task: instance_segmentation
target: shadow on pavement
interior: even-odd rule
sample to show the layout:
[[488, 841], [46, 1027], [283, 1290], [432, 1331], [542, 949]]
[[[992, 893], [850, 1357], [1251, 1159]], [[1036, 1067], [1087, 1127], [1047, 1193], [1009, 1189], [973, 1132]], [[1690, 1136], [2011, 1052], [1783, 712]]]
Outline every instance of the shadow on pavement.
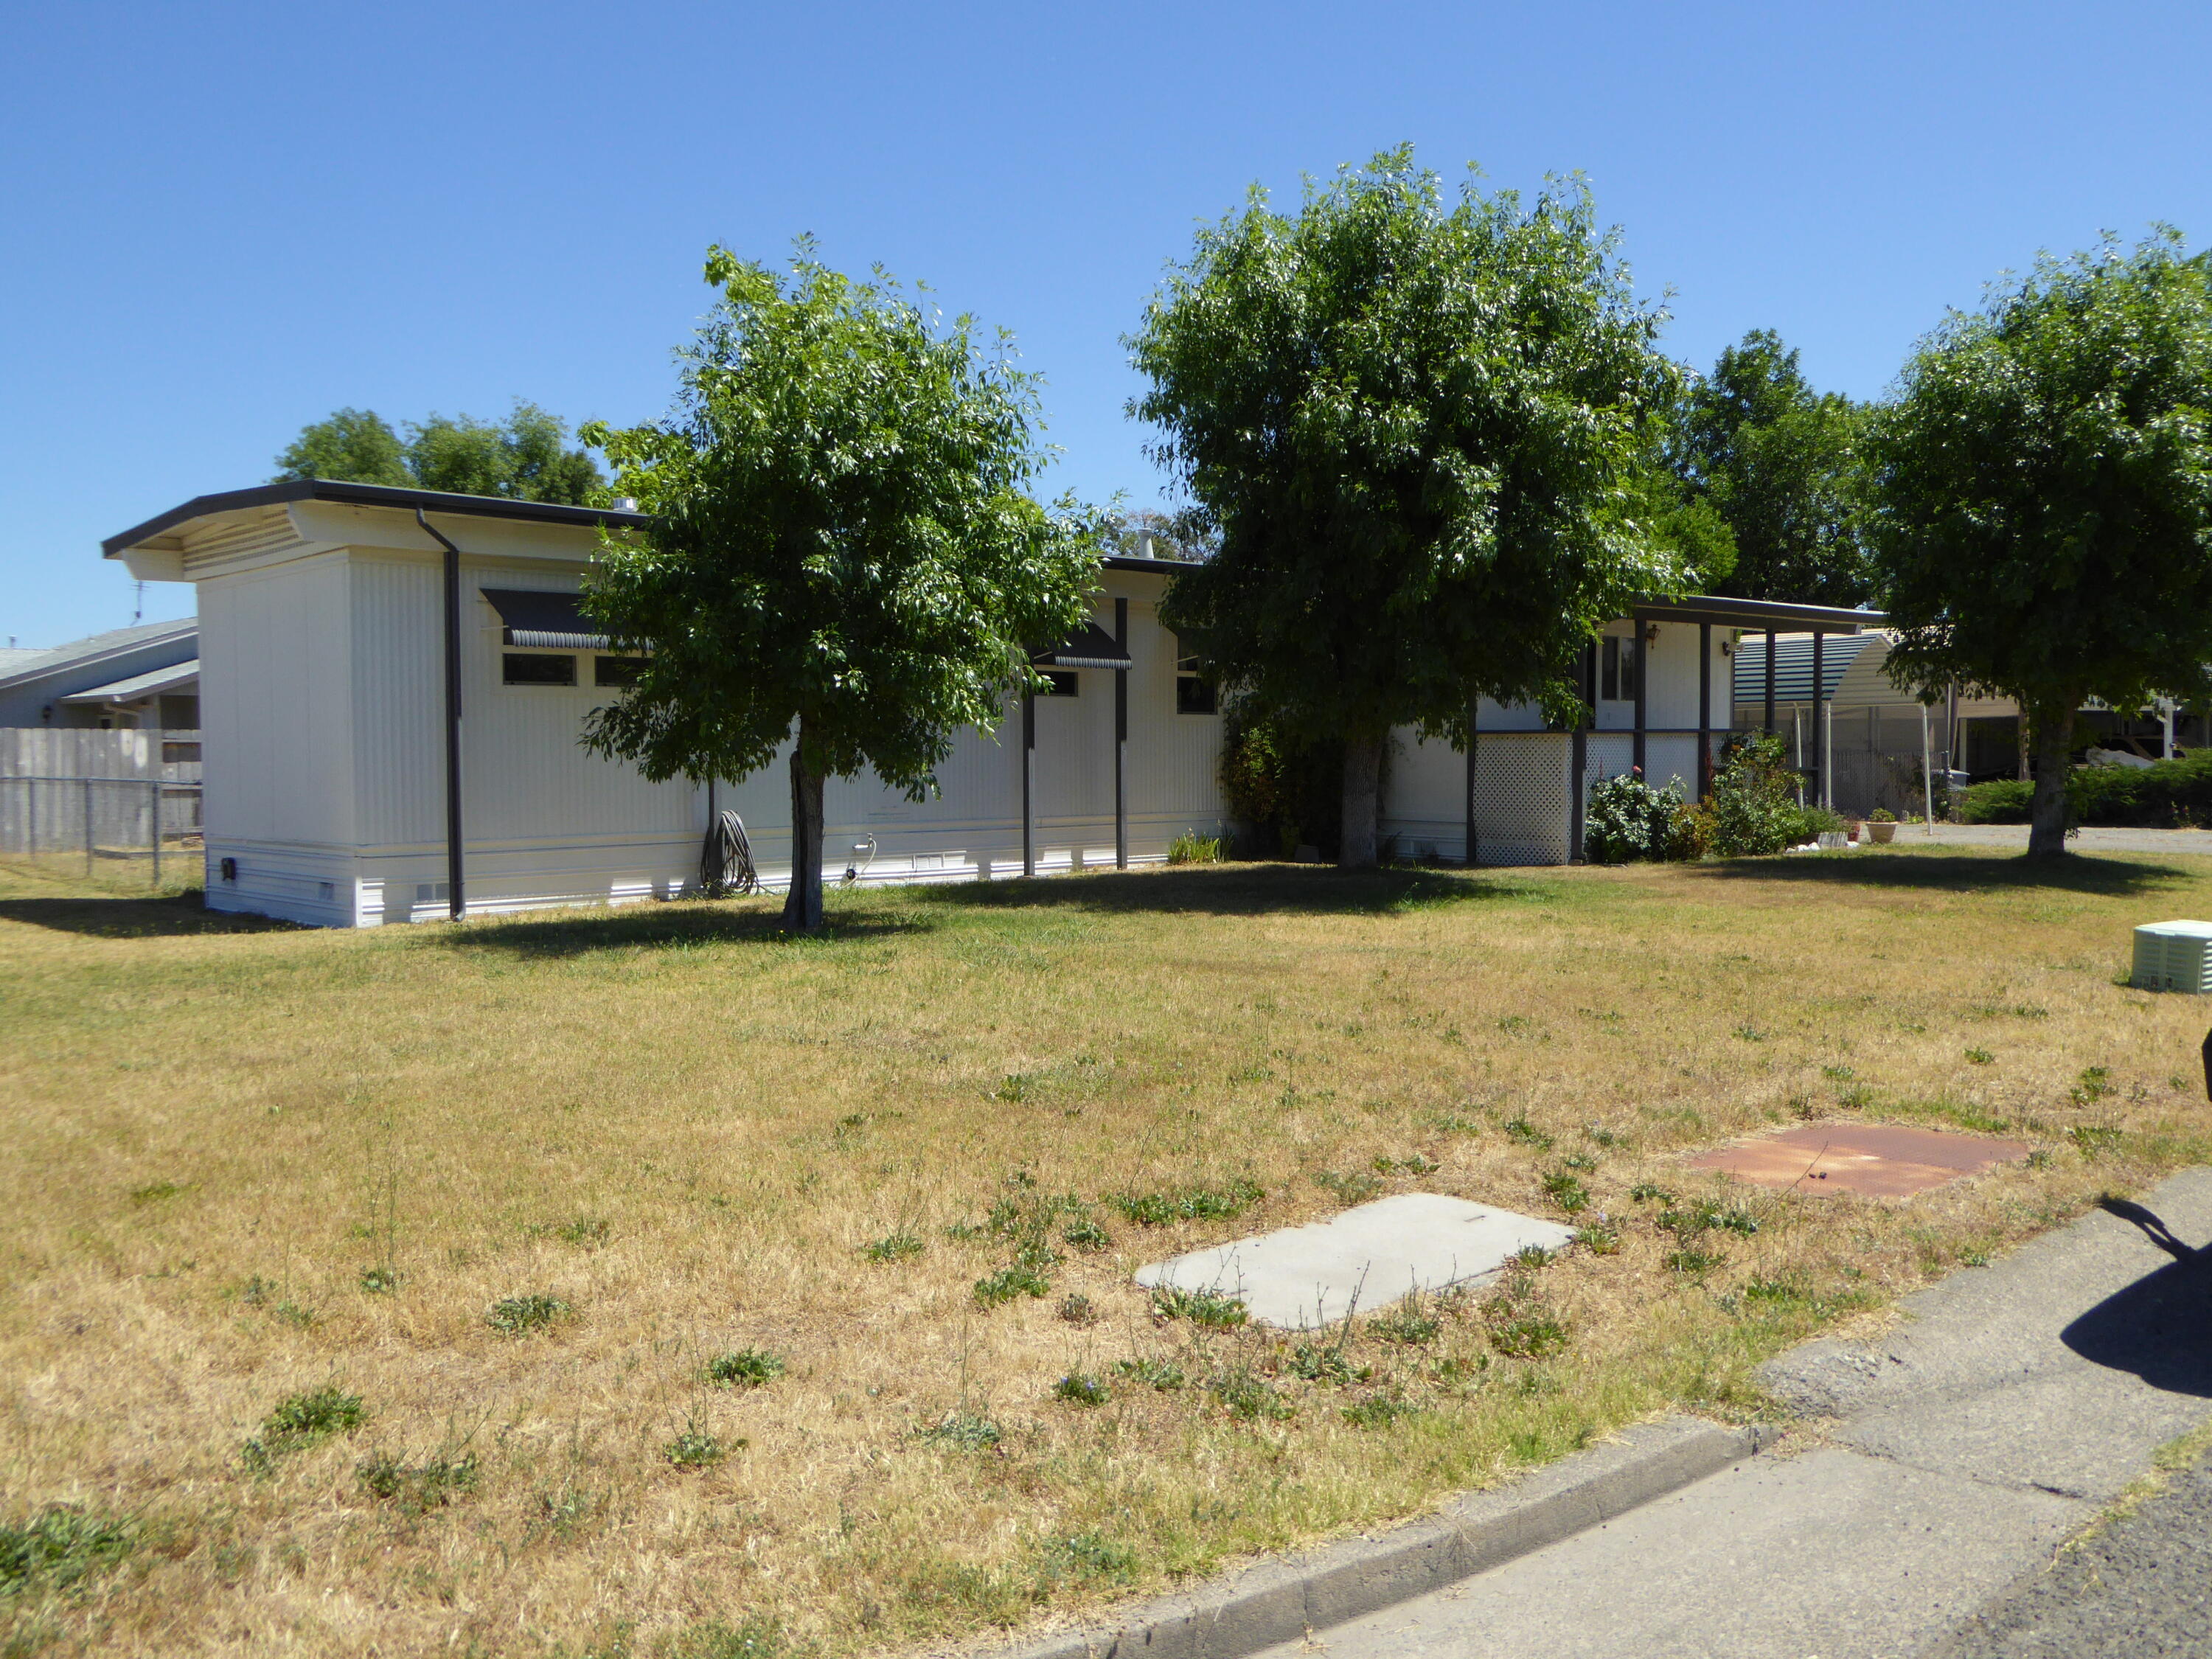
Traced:
[[2179, 1239], [2154, 1212], [2125, 1200], [2106, 1198], [2100, 1207], [2133, 1224], [2175, 1260], [2107, 1298], [2063, 1328], [2059, 1336], [2067, 1347], [2092, 1363], [2135, 1374], [2152, 1387], [2168, 1392], [2212, 1398], [2212, 1249], [2195, 1249]]

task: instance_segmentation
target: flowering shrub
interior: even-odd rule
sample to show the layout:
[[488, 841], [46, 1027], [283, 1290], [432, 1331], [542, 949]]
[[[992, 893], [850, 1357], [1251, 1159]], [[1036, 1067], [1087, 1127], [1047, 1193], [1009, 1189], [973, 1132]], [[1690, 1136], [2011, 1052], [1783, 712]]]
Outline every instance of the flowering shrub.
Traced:
[[1634, 769], [1628, 773], [1601, 781], [1591, 787], [1585, 818], [1584, 853], [1593, 863], [1613, 864], [1670, 856], [1674, 815], [1686, 805], [1680, 779], [1662, 789], [1652, 789]]

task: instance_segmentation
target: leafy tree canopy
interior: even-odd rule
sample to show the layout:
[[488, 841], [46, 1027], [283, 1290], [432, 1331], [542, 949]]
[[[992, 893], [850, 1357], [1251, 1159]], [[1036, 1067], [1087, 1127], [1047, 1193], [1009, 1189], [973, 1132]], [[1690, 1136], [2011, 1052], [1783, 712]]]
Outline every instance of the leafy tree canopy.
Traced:
[[1731, 531], [1735, 556], [1733, 571], [1721, 573], [1711, 591], [1743, 597], [1848, 605], [1863, 604], [1873, 593], [1863, 535], [1862, 445], [1866, 411], [1839, 394], [1815, 392], [1799, 369], [1799, 355], [1771, 331], [1757, 330], [1723, 352], [1711, 375], [1694, 381], [1681, 404], [1670, 459], [1689, 502], [1711, 509]]
[[634, 761], [648, 777], [742, 777], [769, 763], [791, 739], [796, 867], [787, 919], [799, 927], [819, 923], [822, 780], [867, 769], [919, 799], [963, 727], [994, 728], [1015, 686], [1042, 684], [1027, 665], [1030, 650], [1066, 637], [1096, 581], [1098, 527], [1066, 501], [1049, 511], [1027, 492], [1042, 468], [1036, 377], [1013, 368], [1009, 336], [985, 347], [967, 315], [949, 324], [887, 279], [857, 283], [817, 262], [803, 240], [787, 276], [714, 247], [705, 271], [723, 298], [685, 357], [678, 408], [668, 420], [623, 430], [587, 427], [651, 521], [641, 534], [609, 536], [586, 604], [617, 639], [650, 651], [640, 683], [591, 719], [586, 741], [598, 751]]
[[586, 505], [605, 483], [599, 467], [586, 449], [565, 447], [568, 431], [562, 422], [534, 404], [518, 399], [505, 422], [437, 416], [408, 425], [405, 441], [374, 411], [344, 409], [307, 427], [277, 459], [278, 479], [311, 477], [369, 483], [534, 501]]
[[1467, 182], [1454, 206], [1405, 147], [1307, 191], [1296, 215], [1276, 213], [1256, 187], [1244, 210], [1202, 231], [1189, 262], [1173, 268], [1130, 345], [1152, 387], [1132, 409], [1164, 430], [1157, 447], [1220, 541], [1218, 551], [1174, 581], [1167, 617], [1294, 738], [1345, 742], [1344, 863], [1371, 863], [1381, 747], [1394, 724], [1462, 740], [1473, 696], [1571, 704], [1571, 666], [1594, 631], [1634, 601], [1680, 592], [1688, 559], [1659, 522], [1679, 504], [1650, 477], [1680, 377], [1652, 345], [1663, 313], [1639, 302], [1580, 181], [1555, 181], [1532, 203]]
[[2037, 763], [2030, 855], [2064, 853], [2063, 791], [2075, 710], [2088, 697], [2130, 708], [2158, 691], [2195, 699], [2212, 685], [2212, 288], [2207, 255], [2187, 256], [2178, 234], [2164, 229], [2130, 251], [2112, 242], [2064, 259], [2044, 256], [2027, 277], [1994, 289], [1980, 312], [1954, 314], [1921, 345], [1872, 432], [1874, 565], [1892, 622], [1903, 630], [1888, 663], [1899, 685], [1964, 682], [2015, 697], [2028, 716]]

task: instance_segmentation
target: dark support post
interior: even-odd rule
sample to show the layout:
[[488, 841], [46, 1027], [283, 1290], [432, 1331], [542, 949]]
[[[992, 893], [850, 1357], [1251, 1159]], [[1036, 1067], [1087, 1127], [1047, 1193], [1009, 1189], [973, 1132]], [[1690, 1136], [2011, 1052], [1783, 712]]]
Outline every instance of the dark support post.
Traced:
[[462, 724], [460, 642], [461, 639], [459, 555], [458, 547], [431, 526], [419, 507], [415, 513], [419, 524], [444, 550], [443, 578], [445, 761], [449, 919], [459, 921], [465, 913], [461, 750]]
[[1699, 666], [1698, 755], [1696, 783], [1697, 798], [1701, 801], [1710, 793], [1711, 785], [1711, 715], [1712, 625], [1709, 623], [1699, 623]]
[[1652, 625], [1640, 617], [1632, 618], [1634, 667], [1636, 684], [1633, 708], [1632, 766], [1637, 776], [1648, 783], [1646, 763], [1648, 652], [1646, 633]]
[[[1128, 732], [1127, 668], [1117, 668], [1115, 672], [1115, 862], [1117, 870], [1127, 870], [1129, 858], [1127, 801], [1127, 750]], [[1125, 597], [1115, 599], [1115, 643], [1125, 658], [1128, 649], [1128, 602]]]
[[[1584, 776], [1587, 762], [1587, 718], [1579, 715], [1572, 730], [1570, 750], [1569, 826], [1569, 863], [1575, 862], [1581, 858], [1585, 813]], [[1581, 702], [1594, 713], [1597, 690], [1597, 645], [1594, 641], [1583, 648], [1580, 679]]]
[[1471, 702], [1468, 715], [1468, 733], [1466, 754], [1464, 866], [1474, 868], [1479, 861], [1479, 839], [1477, 822], [1477, 752], [1480, 699], [1479, 696]]
[[1033, 804], [1035, 770], [1035, 693], [1024, 689], [1022, 710], [1022, 848], [1024, 876], [1034, 877], [1036, 873]]
[[1812, 634], [1812, 693], [1814, 704], [1812, 725], [1812, 767], [1816, 781], [1813, 799], [1816, 805], [1824, 806], [1829, 805], [1826, 760], [1827, 750], [1824, 742], [1826, 707], [1824, 681], [1824, 633], [1816, 628]]
[[1765, 631], [1764, 699], [1764, 729], [1766, 735], [1771, 736], [1775, 731], [1777, 629], [1771, 627]]

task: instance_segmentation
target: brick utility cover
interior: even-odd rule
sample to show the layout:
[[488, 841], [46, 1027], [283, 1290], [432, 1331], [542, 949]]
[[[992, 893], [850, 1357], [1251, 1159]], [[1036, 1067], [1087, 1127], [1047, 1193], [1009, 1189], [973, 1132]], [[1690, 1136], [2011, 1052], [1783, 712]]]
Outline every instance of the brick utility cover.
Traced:
[[1884, 1197], [1908, 1196], [2027, 1156], [2031, 1147], [2021, 1142], [1899, 1126], [1838, 1123], [1807, 1125], [1698, 1155], [1686, 1161], [1691, 1168], [1723, 1170], [1759, 1186], [1816, 1194], [1844, 1191]]
[[1416, 1291], [1431, 1291], [1497, 1274], [1518, 1251], [1531, 1246], [1556, 1250], [1572, 1240], [1572, 1230], [1559, 1224], [1443, 1194], [1410, 1192], [1360, 1205], [1326, 1220], [1241, 1240], [1143, 1267], [1134, 1276], [1139, 1285], [1212, 1292], [1240, 1300], [1255, 1322], [1284, 1328], [1310, 1329], [1344, 1318], [1353, 1306], [1372, 1312]]

